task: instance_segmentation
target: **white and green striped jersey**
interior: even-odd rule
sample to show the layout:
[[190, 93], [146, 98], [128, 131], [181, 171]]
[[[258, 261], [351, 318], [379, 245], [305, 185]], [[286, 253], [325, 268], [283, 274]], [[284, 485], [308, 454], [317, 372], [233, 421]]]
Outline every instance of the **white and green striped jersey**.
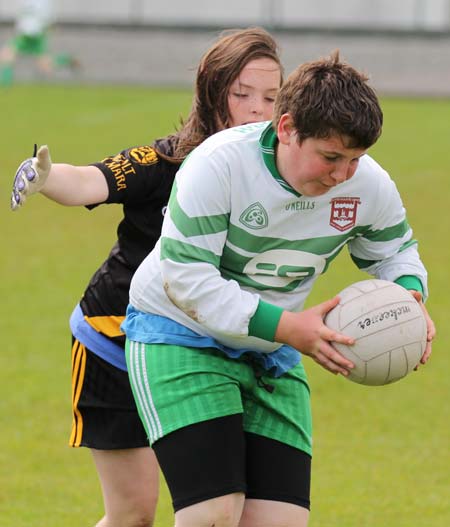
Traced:
[[19, 35], [25, 35], [31, 37], [36, 37], [45, 33], [52, 21], [52, 0], [22, 0], [21, 5], [16, 22], [16, 30]]
[[178, 172], [163, 225], [161, 239], [136, 272], [131, 284], [130, 304], [140, 311], [168, 317], [201, 335], [209, 335], [227, 347], [269, 352], [280, 346], [271, 341], [282, 309], [300, 311], [318, 275], [323, 273], [346, 244], [356, 265], [378, 278], [393, 281], [404, 275], [418, 277], [426, 293], [426, 272], [418, 254], [399, 194], [388, 174], [368, 155], [363, 156], [353, 177], [319, 197], [302, 196], [290, 187], [277, 171], [274, 152], [277, 139], [272, 127], [266, 122], [232, 128], [214, 135], [193, 151]]

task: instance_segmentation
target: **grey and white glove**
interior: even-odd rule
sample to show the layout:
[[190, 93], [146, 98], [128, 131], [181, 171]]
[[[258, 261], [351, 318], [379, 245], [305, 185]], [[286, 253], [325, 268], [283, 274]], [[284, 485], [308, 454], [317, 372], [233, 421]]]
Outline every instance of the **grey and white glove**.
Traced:
[[36, 145], [34, 156], [25, 160], [19, 167], [15, 175], [11, 197], [11, 208], [13, 211], [24, 205], [27, 197], [40, 191], [44, 186], [50, 171], [52, 165], [49, 150], [47, 145], [43, 145], [36, 151]]

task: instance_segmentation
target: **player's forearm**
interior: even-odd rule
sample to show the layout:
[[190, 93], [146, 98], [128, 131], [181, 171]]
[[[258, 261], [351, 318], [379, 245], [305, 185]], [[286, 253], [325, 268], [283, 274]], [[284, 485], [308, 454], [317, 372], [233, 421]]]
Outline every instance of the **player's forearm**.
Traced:
[[54, 163], [51, 168], [50, 173], [41, 192], [48, 198], [60, 204], [68, 206], [86, 205], [104, 202], [108, 195], [108, 189], [106, 181], [100, 169], [94, 166], [76, 166], [68, 164]]
[[295, 347], [296, 335], [301, 329], [298, 323], [298, 315], [292, 312], [284, 310], [282, 312], [278, 322], [274, 336], [274, 341], [282, 343], [292, 345]]

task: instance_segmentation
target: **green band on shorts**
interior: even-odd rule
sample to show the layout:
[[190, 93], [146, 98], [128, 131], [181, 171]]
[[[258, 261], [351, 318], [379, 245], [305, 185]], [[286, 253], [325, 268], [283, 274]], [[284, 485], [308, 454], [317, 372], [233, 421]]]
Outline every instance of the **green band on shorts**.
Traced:
[[203, 421], [243, 412], [244, 430], [282, 442], [312, 455], [312, 426], [309, 389], [302, 362], [279, 378], [267, 378], [266, 382], [275, 387], [271, 393], [256, 379], [254, 365], [249, 358], [231, 359], [218, 350], [211, 348], [202, 349], [163, 344], [145, 344], [126, 340], [126, 356], [130, 381], [140, 416], [148, 434], [150, 444], [176, 430]]
[[47, 37], [45, 33], [33, 36], [21, 35], [16, 36], [13, 40], [13, 46], [16, 51], [21, 54], [26, 55], [41, 55], [47, 53]]

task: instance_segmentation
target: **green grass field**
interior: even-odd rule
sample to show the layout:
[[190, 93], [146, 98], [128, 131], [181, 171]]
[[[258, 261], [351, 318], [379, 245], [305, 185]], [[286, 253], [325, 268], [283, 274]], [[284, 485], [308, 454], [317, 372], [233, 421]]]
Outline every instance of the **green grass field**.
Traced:
[[[141, 144], [170, 132], [190, 107], [190, 92], [132, 87], [15, 86], [10, 90], [0, 90], [1, 118], [0, 219], [2, 227], [1, 288], [1, 330], [2, 334], [0, 420], [0, 527], [77, 527], [94, 525], [102, 513], [101, 493], [89, 452], [84, 449], [72, 450], [67, 445], [71, 422], [70, 401], [70, 355], [68, 318], [92, 273], [104, 259], [114, 240], [121, 207], [101, 207], [94, 211], [61, 207], [40, 196], [32, 197], [25, 208], [14, 214], [9, 210], [9, 197], [13, 176], [20, 161], [31, 154], [33, 142], [50, 144], [53, 161], [83, 164], [96, 161], [127, 146]], [[379, 388], [363, 387], [330, 375], [306, 358], [312, 392], [315, 438], [310, 527], [447, 527], [450, 523], [450, 472], [449, 355], [450, 342], [447, 270], [450, 260], [447, 236], [449, 227], [450, 127], [450, 101], [384, 99], [385, 133], [370, 153], [392, 174], [400, 189], [425, 262], [429, 270], [431, 295], [428, 307], [439, 330], [430, 363], [397, 384]], [[355, 280], [363, 278], [344, 253], [318, 285], [309, 303], [320, 302]], [[155, 527], [172, 526], [172, 514], [167, 489], [163, 488]]]

